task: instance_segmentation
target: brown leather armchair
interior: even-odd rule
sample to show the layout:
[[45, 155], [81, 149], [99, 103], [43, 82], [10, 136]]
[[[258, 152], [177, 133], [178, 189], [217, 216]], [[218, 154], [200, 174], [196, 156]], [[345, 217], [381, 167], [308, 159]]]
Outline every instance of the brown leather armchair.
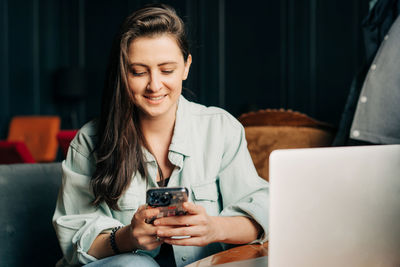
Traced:
[[238, 118], [245, 128], [246, 138], [248, 144], [248, 148], [258, 173], [263, 179], [269, 180], [269, 156], [272, 151], [278, 149], [318, 147], [330, 146], [333, 140], [336, 131], [334, 127], [326, 123], [318, 121], [304, 114], [290, 110], [276, 109], [268, 109], [255, 112], [251, 112], [243, 114]]

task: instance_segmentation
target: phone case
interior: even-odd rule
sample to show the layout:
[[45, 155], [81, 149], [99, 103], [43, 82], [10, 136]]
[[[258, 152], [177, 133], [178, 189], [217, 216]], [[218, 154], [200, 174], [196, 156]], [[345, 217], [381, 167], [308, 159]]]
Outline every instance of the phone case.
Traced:
[[183, 215], [187, 213], [183, 208], [182, 204], [188, 200], [188, 189], [185, 187], [166, 187], [164, 188], [151, 188], [147, 190], [146, 197], [146, 201], [147, 205], [151, 207], [155, 207], [159, 208], [160, 212], [157, 216], [150, 219], [151, 220], [146, 220], [147, 223], [151, 223], [157, 218], [165, 217], [170, 216]]

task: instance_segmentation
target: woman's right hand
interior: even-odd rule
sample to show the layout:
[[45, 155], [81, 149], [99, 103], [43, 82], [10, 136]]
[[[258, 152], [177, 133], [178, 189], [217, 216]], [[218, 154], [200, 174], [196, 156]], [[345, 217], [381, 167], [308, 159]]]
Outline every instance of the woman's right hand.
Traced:
[[130, 226], [129, 226], [131, 241], [135, 249], [148, 250], [153, 250], [159, 246], [164, 242], [157, 237], [157, 230], [160, 227], [157, 227], [152, 224], [146, 223], [146, 219], [150, 219], [157, 216], [160, 212], [159, 209], [153, 208], [149, 208], [145, 205], [141, 205], [138, 209], [132, 218]]
[[[145, 222], [146, 219], [150, 219], [158, 215], [160, 211], [155, 208], [147, 208], [146, 205], [141, 205], [131, 219], [131, 224], [125, 226], [121, 229], [115, 232], [115, 241], [118, 249], [121, 253], [130, 252], [137, 249], [146, 250], [151, 250], [155, 249], [163, 243], [163, 239], [158, 239], [157, 234], [157, 230], [163, 228], [172, 228], [168, 226], [156, 226]], [[94, 241], [88, 251], [88, 254], [93, 256], [98, 259], [104, 258], [115, 254], [110, 245], [110, 233], [105, 233], [103, 234], [99, 234]]]

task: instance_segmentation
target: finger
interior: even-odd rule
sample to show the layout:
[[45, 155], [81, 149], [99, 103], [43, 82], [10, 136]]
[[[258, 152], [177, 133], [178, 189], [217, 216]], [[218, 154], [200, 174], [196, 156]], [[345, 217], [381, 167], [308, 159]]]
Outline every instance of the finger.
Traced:
[[157, 226], [156, 229], [173, 229], [177, 227], [182, 227], [180, 226], [171, 226], [165, 225], [167, 226]]
[[135, 225], [132, 225], [132, 234], [136, 240], [137, 238], [139, 243], [140, 242], [146, 242], [146, 239], [145, 241], [141, 240], [139, 241], [139, 239], [143, 238], [147, 238], [149, 236], [156, 236], [158, 228], [150, 224], [143, 222], [141, 222]]
[[171, 245], [188, 246], [203, 246], [207, 245], [207, 244], [202, 237], [189, 237], [191, 238], [176, 239], [168, 238], [164, 238], [164, 243], [166, 243]]
[[183, 215], [181, 216], [172, 216], [159, 218], [155, 220], [153, 224], [157, 226], [184, 226], [191, 225], [191, 223], [189, 223], [193, 220], [192, 216], [188, 215]]
[[194, 204], [195, 203], [189, 202], [184, 202], [183, 205], [183, 207], [188, 213], [193, 215], [200, 214], [204, 212], [204, 208], [202, 206]]
[[158, 231], [157, 227], [152, 226], [154, 225], [148, 224], [147, 223], [147, 227], [145, 229], [145, 234], [149, 236], [156, 236], [157, 234], [157, 229]]
[[148, 205], [141, 205], [136, 211], [134, 215], [135, 218], [138, 219], [142, 219], [143, 215], [143, 210], [144, 212], [146, 210], [146, 206]]
[[159, 209], [151, 208], [146, 208], [145, 206], [144, 210], [141, 206], [136, 213], [137, 214], [137, 218], [140, 220], [150, 219], [157, 216], [159, 213], [160, 212]]
[[146, 204], [139, 206], [139, 207], [136, 211], [136, 213], [140, 213], [141, 211], [145, 210], [147, 205]]
[[166, 229], [158, 229], [156, 234], [160, 237], [165, 238], [169, 238], [175, 236], [192, 236], [192, 237], [204, 235], [204, 231], [205, 232], [203, 227], [196, 226], [193, 226], [189, 227], [182, 227]]
[[157, 217], [159, 213], [159, 210], [155, 209], [157, 210], [151, 209], [153, 210], [147, 210], [143, 212], [144, 214], [145, 221], [150, 224], [153, 224], [153, 222]]

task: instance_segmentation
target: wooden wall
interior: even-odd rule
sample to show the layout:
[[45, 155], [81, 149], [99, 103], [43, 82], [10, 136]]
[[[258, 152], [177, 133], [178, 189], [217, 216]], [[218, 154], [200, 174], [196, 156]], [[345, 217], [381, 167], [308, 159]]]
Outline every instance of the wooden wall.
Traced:
[[[360, 25], [367, 12], [368, 1], [356, 0], [295, 0], [265, 1], [249, 0], [245, 1], [223, 0], [168, 0], [163, 2], [174, 6], [187, 23], [192, 50], [193, 62], [189, 79], [184, 85], [195, 94], [190, 98], [204, 104], [223, 107], [236, 116], [246, 111], [261, 108], [289, 108], [306, 113], [318, 119], [338, 125], [352, 78], [363, 60], [364, 54]], [[101, 0], [0, 0], [0, 138], [5, 139], [11, 116], [25, 114], [59, 114], [63, 119], [62, 128], [72, 128], [71, 112], [77, 115], [78, 127], [98, 114], [105, 69], [112, 40], [123, 18], [142, 4], [158, 1], [122, 0], [107, 1]], [[83, 66], [89, 75], [89, 96], [83, 104], [70, 106], [55, 101], [53, 77], [57, 68]]]

